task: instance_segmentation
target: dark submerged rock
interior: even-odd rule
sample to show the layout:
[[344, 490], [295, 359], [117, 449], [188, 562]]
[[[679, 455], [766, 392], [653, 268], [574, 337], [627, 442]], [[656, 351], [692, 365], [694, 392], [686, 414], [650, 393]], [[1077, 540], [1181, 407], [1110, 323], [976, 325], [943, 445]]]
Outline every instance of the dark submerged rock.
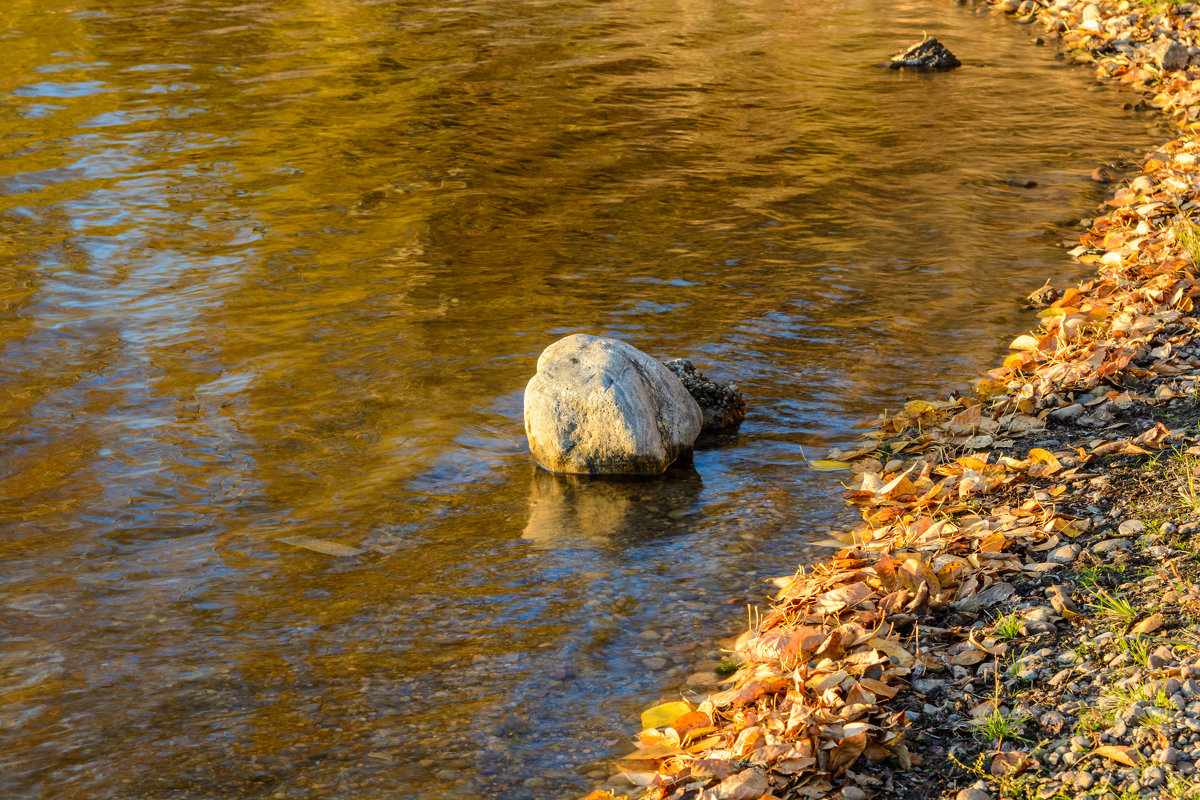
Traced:
[[911, 69], [923, 71], [933, 71], [948, 70], [961, 66], [960, 60], [935, 38], [928, 37], [891, 58], [887, 66], [892, 69]]
[[1060, 292], [1056, 289], [1048, 285], [1044, 285], [1027, 296], [1027, 307], [1040, 309], [1049, 307], [1061, 296]]
[[686, 389], [700, 407], [703, 417], [702, 432], [720, 432], [734, 430], [745, 417], [745, 403], [744, 398], [737, 385], [731, 382], [716, 383], [700, 373], [690, 361], [685, 359], [674, 359], [663, 362], [665, 366], [680, 379]]

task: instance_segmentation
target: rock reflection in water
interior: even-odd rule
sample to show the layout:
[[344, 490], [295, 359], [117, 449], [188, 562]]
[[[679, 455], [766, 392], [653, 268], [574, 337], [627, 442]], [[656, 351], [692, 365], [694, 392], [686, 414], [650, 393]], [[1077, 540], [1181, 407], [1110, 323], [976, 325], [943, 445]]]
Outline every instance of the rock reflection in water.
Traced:
[[622, 545], [637, 539], [681, 532], [686, 529], [685, 517], [701, 511], [699, 499], [704, 483], [690, 460], [686, 465], [675, 464], [664, 475], [651, 479], [623, 479], [553, 474], [540, 468], [535, 470], [531, 482], [529, 501], [529, 518], [521, 536], [541, 546], [551, 547], [566, 543], [605, 547]]

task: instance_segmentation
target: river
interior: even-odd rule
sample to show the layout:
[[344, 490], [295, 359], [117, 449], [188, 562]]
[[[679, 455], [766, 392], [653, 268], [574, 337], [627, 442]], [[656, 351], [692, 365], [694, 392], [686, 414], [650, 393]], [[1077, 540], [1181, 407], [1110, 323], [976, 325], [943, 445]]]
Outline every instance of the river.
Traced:
[[[16, 799], [547, 798], [581, 795], [636, 727], [636, 711], [679, 686], [767, 593], [765, 580], [821, 555], [817, 541], [848, 518], [838, 499], [840, 476], [803, 466], [887, 407], [970, 384], [1033, 319], [1020, 299], [1045, 281], [1081, 277], [1060, 244], [1105, 196], [1088, 175], [1169, 135], [1015, 24], [939, 0], [691, 0], [6, 0], [0, 18], [0, 757], [0, 794]], [[751, 408], [739, 434], [704, 444], [691, 469], [648, 483], [567, 482], [536, 472], [522, 434], [521, 395], [542, 347], [573, 331], [618, 336], [659, 357], [690, 357], [709, 375], [738, 381]], [[938, 35], [966, 64], [950, 74], [895, 74], [876, 65], [925, 32]]]

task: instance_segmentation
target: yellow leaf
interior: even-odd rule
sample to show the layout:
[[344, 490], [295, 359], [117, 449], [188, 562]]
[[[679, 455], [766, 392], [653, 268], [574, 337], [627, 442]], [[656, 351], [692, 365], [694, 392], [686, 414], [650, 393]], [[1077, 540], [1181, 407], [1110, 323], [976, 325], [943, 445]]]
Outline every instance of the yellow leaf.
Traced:
[[847, 469], [851, 468], [851, 464], [843, 461], [833, 460], [815, 460], [809, 462], [810, 466], [816, 470], [834, 470]]
[[643, 729], [649, 729], [669, 726], [678, 718], [692, 711], [691, 705], [683, 701], [676, 701], [662, 704], [648, 709], [641, 714], [641, 722]]
[[1030, 468], [1029, 473], [1032, 477], [1048, 477], [1058, 472], [1062, 469], [1062, 465], [1054, 455], [1048, 451], [1040, 448], [1034, 448], [1027, 455], [1028, 460], [1038, 466]]
[[981, 379], [976, 388], [976, 392], [984, 399], [990, 399], [1007, 393], [1007, 385], [1003, 382], [986, 379]]
[[1053, 454], [1046, 450], [1041, 448], [1034, 448], [1029, 451], [1027, 459], [1035, 463], [1054, 465], [1059, 465], [1059, 461]]
[[1013, 340], [1009, 347], [1014, 350], [1025, 351], [1034, 350], [1038, 348], [1039, 340], [1027, 334], [1019, 336]]
[[904, 407], [904, 411], [907, 415], [916, 416], [934, 410], [931, 404], [922, 400], [909, 400]]
[[905, 666], [910, 666], [914, 661], [914, 657], [896, 642], [886, 639], [878, 637], [873, 637], [866, 642], [869, 646], [887, 655], [898, 659], [901, 664]]
[[686, 752], [695, 754], [705, 752], [719, 744], [723, 739], [718, 736], [712, 736], [693, 743], [689, 745]]
[[279, 542], [333, 556], [353, 556], [363, 554], [364, 550], [337, 542], [305, 536], [292, 536], [275, 539]]

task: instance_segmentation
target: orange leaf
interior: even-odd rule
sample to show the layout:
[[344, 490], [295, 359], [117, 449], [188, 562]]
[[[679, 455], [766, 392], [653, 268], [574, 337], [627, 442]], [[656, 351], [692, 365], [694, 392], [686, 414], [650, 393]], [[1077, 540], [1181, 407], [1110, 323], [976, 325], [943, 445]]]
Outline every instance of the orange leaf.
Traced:
[[684, 714], [673, 721], [670, 726], [679, 736], [681, 740], [685, 739], [688, 735], [714, 727], [712, 719], [708, 714], [701, 711], [693, 711]]
[[1095, 754], [1126, 765], [1132, 767], [1136, 767], [1139, 765], [1140, 755], [1132, 748], [1127, 746], [1109, 745], [1099, 747], [1094, 752]]
[[867, 735], [865, 731], [853, 736], [842, 738], [829, 756], [828, 771], [835, 776], [851, 766], [864, 751], [867, 743]]

